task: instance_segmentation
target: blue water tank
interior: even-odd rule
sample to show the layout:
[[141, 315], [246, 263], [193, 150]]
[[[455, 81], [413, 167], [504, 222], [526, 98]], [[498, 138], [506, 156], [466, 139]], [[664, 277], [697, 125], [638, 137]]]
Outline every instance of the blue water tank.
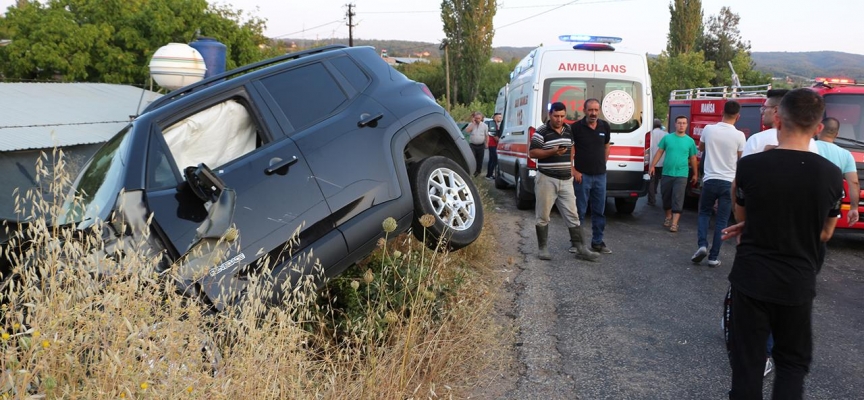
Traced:
[[198, 51], [202, 56], [207, 69], [204, 79], [224, 72], [226, 68], [226, 46], [220, 42], [213, 38], [205, 37], [199, 37], [194, 41], [188, 44]]

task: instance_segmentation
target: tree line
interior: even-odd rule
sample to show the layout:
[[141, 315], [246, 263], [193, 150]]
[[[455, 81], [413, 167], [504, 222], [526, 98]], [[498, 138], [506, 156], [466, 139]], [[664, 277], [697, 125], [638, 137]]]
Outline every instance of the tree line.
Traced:
[[[10, 7], [0, 21], [0, 37], [12, 40], [0, 49], [0, 75], [7, 80], [47, 80], [143, 84], [149, 75], [148, 62], [153, 53], [161, 46], [171, 42], [190, 42], [200, 35], [216, 38], [227, 46], [227, 69], [235, 68], [288, 51], [286, 42], [269, 40], [262, 34], [266, 26], [263, 19], [233, 10], [230, 6], [209, 4], [207, 0], [50, 0], [46, 2], [23, 0]], [[730, 61], [744, 86], [770, 83], [769, 75], [754, 70], [749, 43], [742, 38], [738, 26], [741, 18], [728, 7], [722, 7], [719, 13], [703, 19], [701, 0], [672, 0], [669, 6], [670, 19], [666, 50], [649, 60], [656, 116], [666, 116], [669, 92], [674, 89], [731, 85]], [[512, 58], [503, 64], [490, 62], [494, 29], [492, 21], [497, 10], [496, 0], [442, 0], [440, 17], [444, 30], [447, 59], [432, 57], [429, 63], [416, 63], [397, 67], [410, 78], [424, 83], [449, 111], [459, 106], [478, 109], [490, 115], [499, 90], [506, 83], [517, 61]]]
[[0, 18], [0, 37], [12, 40], [6, 46], [0, 47], [0, 76], [8, 80], [31, 81], [98, 82], [143, 85], [149, 76], [148, 62], [158, 48], [171, 42], [189, 43], [199, 35], [215, 38], [227, 46], [226, 68], [231, 69], [283, 53], [284, 49], [274, 48], [264, 34], [265, 20], [244, 14], [226, 5], [211, 5], [205, 0], [50, 0], [46, 2], [22, 0], [7, 9], [6, 15]]
[[669, 95], [672, 90], [703, 87], [732, 86], [732, 71], [729, 67], [730, 62], [742, 86], [771, 84], [771, 75], [753, 69], [755, 65], [751, 57], [749, 41], [744, 40], [739, 31], [740, 16], [732, 11], [730, 7], [721, 7], [719, 13], [704, 20], [701, 0], [673, 0], [669, 6], [670, 15], [669, 32], [667, 36], [667, 48], [658, 57], [649, 59], [648, 64], [652, 82], [655, 117], [664, 118], [668, 112]]

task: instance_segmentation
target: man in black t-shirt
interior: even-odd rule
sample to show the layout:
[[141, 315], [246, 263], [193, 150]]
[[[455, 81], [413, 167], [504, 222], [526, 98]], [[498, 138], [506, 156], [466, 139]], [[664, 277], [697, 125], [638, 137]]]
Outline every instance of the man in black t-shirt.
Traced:
[[604, 243], [606, 191], [606, 163], [609, 157], [611, 128], [607, 122], [599, 118], [600, 108], [600, 101], [596, 99], [587, 99], [584, 103], [585, 118], [573, 123], [571, 127], [573, 134], [574, 157], [573, 166], [574, 189], [577, 197], [577, 207], [580, 219], [584, 221], [585, 211], [590, 203], [592, 232], [591, 247], [592, 251], [610, 255], [611, 251]]
[[732, 373], [731, 399], [761, 399], [765, 359], [765, 345], [769, 332], [773, 332], [775, 342], [773, 354], [776, 365], [773, 399], [802, 399], [804, 379], [812, 359], [812, 338], [811, 315], [821, 247], [832, 236], [843, 195], [843, 176], [835, 165], [809, 150], [810, 139], [821, 130], [824, 100], [810, 89], [796, 89], [783, 96], [775, 119], [779, 144], [776, 149], [748, 156], [739, 161], [733, 188], [736, 219], [741, 222], [724, 230], [724, 239], [740, 235], [736, 256], [729, 278], [732, 288], [730, 340]]

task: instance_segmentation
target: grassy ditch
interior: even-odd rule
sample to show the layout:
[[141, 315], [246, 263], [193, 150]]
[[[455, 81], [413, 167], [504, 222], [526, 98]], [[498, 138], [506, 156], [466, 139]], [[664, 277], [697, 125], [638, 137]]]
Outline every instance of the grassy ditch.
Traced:
[[[0, 398], [27, 398], [148, 399], [387, 399], [464, 397], [483, 377], [476, 376], [495, 362], [500, 331], [489, 316], [495, 295], [486, 261], [494, 255], [494, 232], [486, 228], [476, 243], [455, 253], [430, 251], [410, 234], [382, 240], [372, 255], [316, 291], [311, 281], [296, 289], [296, 294], [279, 306], [266, 306], [254, 295], [240, 307], [232, 307], [218, 314], [205, 313], [201, 305], [169, 289], [170, 276], [154, 274], [159, 257], [147, 253], [142, 243], [131, 243], [105, 257], [98, 228], [91, 234], [53, 228], [48, 217], [59, 212], [59, 204], [44, 202], [39, 190], [18, 195], [23, 216], [35, 216], [4, 248], [3, 256], [11, 269], [3, 277], [0, 318]], [[51, 174], [41, 163], [39, 183], [57, 194], [63, 194], [70, 180], [61, 173]], [[250, 275], [250, 293], [268, 293], [267, 270]], [[63, 170], [62, 154], [54, 152], [58, 172]], [[385, 220], [381, 227], [389, 234], [395, 224]], [[481, 194], [488, 206], [488, 196]]]

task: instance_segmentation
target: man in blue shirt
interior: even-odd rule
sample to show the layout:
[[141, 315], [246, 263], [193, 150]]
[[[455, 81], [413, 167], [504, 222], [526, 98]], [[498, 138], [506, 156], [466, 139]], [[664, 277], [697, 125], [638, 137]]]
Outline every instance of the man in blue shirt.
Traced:
[[[833, 143], [837, 136], [839, 131], [839, 120], [829, 117], [822, 121], [824, 128], [818, 135], [818, 140], [816, 142], [820, 155], [826, 158], [838, 167], [844, 175], [849, 188], [850, 205], [856, 205], [859, 203], [860, 191], [860, 186], [854, 158], [849, 151], [840, 147]], [[859, 212], [857, 206], [851, 206], [847, 216], [847, 222], [849, 226], [854, 225], [859, 219]]]

